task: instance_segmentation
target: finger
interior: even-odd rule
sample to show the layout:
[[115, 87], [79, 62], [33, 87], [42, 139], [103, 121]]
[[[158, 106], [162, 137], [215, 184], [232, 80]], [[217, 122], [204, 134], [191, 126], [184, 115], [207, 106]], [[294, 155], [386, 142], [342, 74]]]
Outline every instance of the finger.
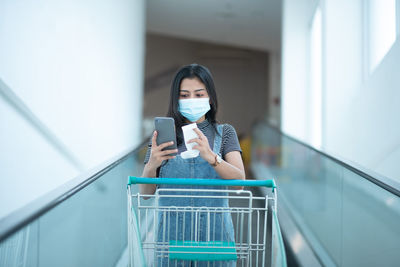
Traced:
[[173, 145], [174, 142], [172, 140], [171, 142], [167, 142], [162, 144], [159, 146], [157, 147], [161, 150], [169, 146]]
[[155, 131], [153, 132], [152, 141], [152, 147], [156, 147], [157, 146], [156, 143], [157, 131]]
[[200, 139], [204, 138], [206, 136], [197, 128], [193, 128], [194, 130], [198, 135]]
[[195, 138], [190, 140], [186, 143], [195, 143], [193, 142], [200, 143], [201, 141], [201, 139], [197, 138]]
[[176, 157], [176, 155], [172, 155], [168, 154], [169, 155], [164, 155], [159, 158], [159, 159], [164, 160]]
[[177, 156], [165, 156], [160, 159], [164, 160], [167, 160], [175, 158]]
[[171, 154], [176, 153], [179, 151], [176, 149], [171, 149], [173, 150], [169, 150], [161, 151], [160, 154], [162, 156], [168, 155]]

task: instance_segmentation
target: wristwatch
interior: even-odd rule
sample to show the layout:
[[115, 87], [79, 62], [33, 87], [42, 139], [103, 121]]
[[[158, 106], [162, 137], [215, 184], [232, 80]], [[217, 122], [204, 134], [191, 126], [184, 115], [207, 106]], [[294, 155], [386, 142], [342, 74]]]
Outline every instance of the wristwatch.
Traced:
[[211, 165], [214, 167], [218, 166], [222, 161], [222, 159], [217, 153], [215, 156], [215, 162]]

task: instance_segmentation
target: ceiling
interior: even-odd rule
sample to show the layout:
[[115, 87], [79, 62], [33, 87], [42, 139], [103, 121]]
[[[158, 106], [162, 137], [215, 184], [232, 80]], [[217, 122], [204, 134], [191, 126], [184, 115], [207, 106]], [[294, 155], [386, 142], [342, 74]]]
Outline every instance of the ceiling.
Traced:
[[279, 51], [281, 42], [281, 0], [169, 0], [147, 0], [147, 32], [201, 41], [242, 47], [265, 51]]

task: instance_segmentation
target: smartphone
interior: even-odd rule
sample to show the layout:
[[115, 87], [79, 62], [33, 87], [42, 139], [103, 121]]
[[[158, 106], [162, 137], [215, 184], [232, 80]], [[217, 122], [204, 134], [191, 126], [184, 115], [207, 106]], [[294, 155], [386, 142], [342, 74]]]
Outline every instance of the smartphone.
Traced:
[[[167, 147], [162, 150], [166, 150], [177, 149], [175, 123], [173, 118], [169, 117], [156, 117], [154, 120], [155, 125], [155, 129], [157, 132], [157, 136], [156, 141], [157, 145], [172, 141], [174, 142], [173, 145]], [[171, 156], [173, 156], [177, 155], [177, 153], [172, 153]]]

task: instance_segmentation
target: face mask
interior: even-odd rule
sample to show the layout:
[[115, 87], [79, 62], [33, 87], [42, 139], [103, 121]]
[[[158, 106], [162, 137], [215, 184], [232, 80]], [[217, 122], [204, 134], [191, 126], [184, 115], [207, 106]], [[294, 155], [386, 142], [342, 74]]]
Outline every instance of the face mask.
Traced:
[[179, 112], [186, 118], [190, 121], [192, 122], [196, 122], [198, 120], [210, 110], [209, 98], [192, 98], [190, 99], [183, 99], [179, 100]]

